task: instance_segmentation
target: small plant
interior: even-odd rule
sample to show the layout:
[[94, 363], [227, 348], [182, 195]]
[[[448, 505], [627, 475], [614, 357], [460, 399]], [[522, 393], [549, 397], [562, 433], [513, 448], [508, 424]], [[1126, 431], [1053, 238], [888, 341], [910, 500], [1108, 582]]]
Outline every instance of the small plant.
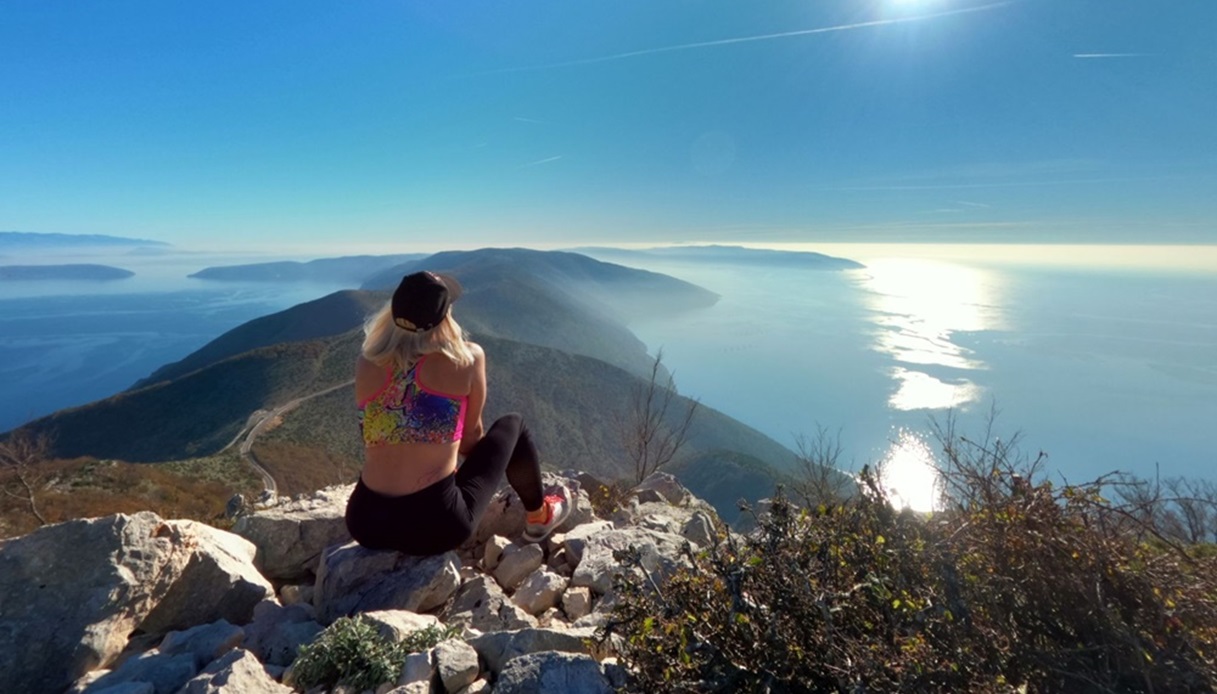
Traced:
[[427, 651], [444, 641], [459, 637], [461, 630], [459, 626], [450, 626], [441, 628], [436, 626], [429, 626], [423, 629], [415, 631], [408, 635], [401, 643], [407, 654], [417, 652]]
[[382, 684], [395, 681], [399, 675], [405, 658], [411, 653], [427, 650], [458, 633], [456, 628], [429, 627], [413, 632], [400, 642], [395, 643], [382, 635], [373, 623], [358, 615], [354, 618], [346, 617], [340, 618], [327, 628], [311, 643], [302, 647], [292, 667], [291, 683], [298, 691], [307, 691], [320, 685], [330, 688], [340, 685], [346, 685], [360, 691], [375, 689]]
[[629, 481], [622, 480], [605, 484], [587, 490], [593, 510], [599, 518], [611, 518], [617, 511], [626, 506], [631, 496], [635, 484]]

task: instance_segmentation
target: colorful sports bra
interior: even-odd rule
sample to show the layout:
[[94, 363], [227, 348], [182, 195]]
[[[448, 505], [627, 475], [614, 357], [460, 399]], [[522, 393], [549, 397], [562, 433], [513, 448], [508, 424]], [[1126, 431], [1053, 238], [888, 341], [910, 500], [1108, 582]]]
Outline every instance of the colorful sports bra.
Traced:
[[468, 399], [467, 395], [456, 396], [429, 389], [417, 381], [417, 373], [424, 360], [424, 355], [405, 373], [394, 368], [388, 370], [385, 383], [378, 392], [359, 404], [360, 428], [365, 445], [372, 446], [405, 443], [451, 443], [461, 440]]

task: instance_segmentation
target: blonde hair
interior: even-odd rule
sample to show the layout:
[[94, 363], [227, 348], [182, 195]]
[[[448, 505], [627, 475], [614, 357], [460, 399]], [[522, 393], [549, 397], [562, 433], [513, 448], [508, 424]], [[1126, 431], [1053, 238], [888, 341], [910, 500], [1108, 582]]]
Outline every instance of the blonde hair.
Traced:
[[406, 369], [424, 355], [438, 352], [443, 354], [460, 367], [467, 366], [473, 363], [474, 355], [467, 341], [465, 332], [453, 318], [450, 310], [440, 323], [428, 331], [418, 333], [405, 330], [395, 325], [392, 314], [391, 303], [387, 304], [369, 318], [364, 325], [364, 339], [361, 350], [363, 357], [380, 366], [394, 365], [399, 369]]

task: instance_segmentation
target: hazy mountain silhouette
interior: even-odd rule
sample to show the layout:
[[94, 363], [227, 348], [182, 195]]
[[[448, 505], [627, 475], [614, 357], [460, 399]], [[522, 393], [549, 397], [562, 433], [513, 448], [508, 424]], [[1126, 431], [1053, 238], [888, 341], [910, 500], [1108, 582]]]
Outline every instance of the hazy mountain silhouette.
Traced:
[[166, 247], [170, 245], [159, 241], [103, 235], [24, 232], [10, 231], [0, 231], [0, 251], [74, 249], [89, 247], [104, 247], [159, 246]]
[[208, 267], [188, 276], [193, 278], [216, 281], [317, 282], [346, 282], [357, 287], [370, 276], [382, 270], [426, 257], [425, 253], [375, 256], [367, 255], [319, 259], [307, 262], [287, 261]]
[[645, 249], [627, 249], [604, 247], [588, 247], [571, 249], [594, 257], [627, 262], [642, 262], [648, 260], [657, 260], [696, 263], [724, 263], [737, 266], [744, 265], [795, 267], [818, 270], [835, 270], [858, 269], [866, 266], [856, 261], [813, 252], [772, 250], [723, 245], [704, 245], [700, 246], [674, 246]]
[[543, 345], [598, 358], [638, 374], [646, 374], [651, 364], [644, 345], [623, 325], [621, 316], [627, 313], [650, 316], [673, 313], [714, 303], [718, 295], [691, 284], [660, 274], [604, 263], [574, 253], [552, 253], [514, 249], [486, 249], [478, 251], [440, 253], [375, 274], [364, 286], [385, 291], [343, 291], [239, 325], [178, 362], [166, 365], [135, 384], [132, 389], [175, 378], [229, 357], [276, 343], [337, 335], [357, 327], [387, 300], [403, 274], [423, 267], [451, 273], [463, 282], [464, 292], [453, 313], [475, 339], [492, 336]]
[[425, 269], [450, 273], [461, 282], [466, 292], [454, 312], [462, 325], [476, 336], [490, 335], [555, 348], [600, 359], [641, 375], [651, 368], [645, 345], [625, 327], [633, 320], [660, 317], [711, 305], [719, 299], [718, 295], [696, 285], [669, 276], [608, 263], [575, 253], [521, 249], [483, 249], [474, 251], [443, 252], [378, 273], [364, 282], [364, 289], [393, 289], [405, 273]]
[[0, 281], [34, 281], [63, 280], [104, 281], [125, 279], [134, 276], [134, 272], [121, 268], [98, 264], [60, 264], [58, 265], [0, 265]]

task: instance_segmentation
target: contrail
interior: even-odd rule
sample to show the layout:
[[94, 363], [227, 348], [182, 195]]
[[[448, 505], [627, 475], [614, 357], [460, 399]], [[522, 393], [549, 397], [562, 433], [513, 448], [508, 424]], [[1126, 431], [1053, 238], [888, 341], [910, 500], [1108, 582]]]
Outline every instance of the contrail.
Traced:
[[1152, 54], [1140, 53], [1081, 53], [1077, 54], [1073, 54], [1072, 58], [1079, 59], [1110, 59], [1147, 57]]
[[531, 162], [520, 165], [518, 168], [526, 168], [540, 165], [559, 160], [563, 158], [563, 154], [554, 156]]
[[518, 72], [535, 71], [566, 67], [586, 65], [657, 54], [777, 39], [856, 30], [883, 26], [916, 22], [957, 15], [992, 10], [1012, 4], [1014, 0], [1007, 0], [975, 7], [944, 11], [936, 13], [801, 30], [690, 43], [631, 51], [603, 56], [530, 66], [505, 68], [474, 73], [470, 76], [480, 76]]

